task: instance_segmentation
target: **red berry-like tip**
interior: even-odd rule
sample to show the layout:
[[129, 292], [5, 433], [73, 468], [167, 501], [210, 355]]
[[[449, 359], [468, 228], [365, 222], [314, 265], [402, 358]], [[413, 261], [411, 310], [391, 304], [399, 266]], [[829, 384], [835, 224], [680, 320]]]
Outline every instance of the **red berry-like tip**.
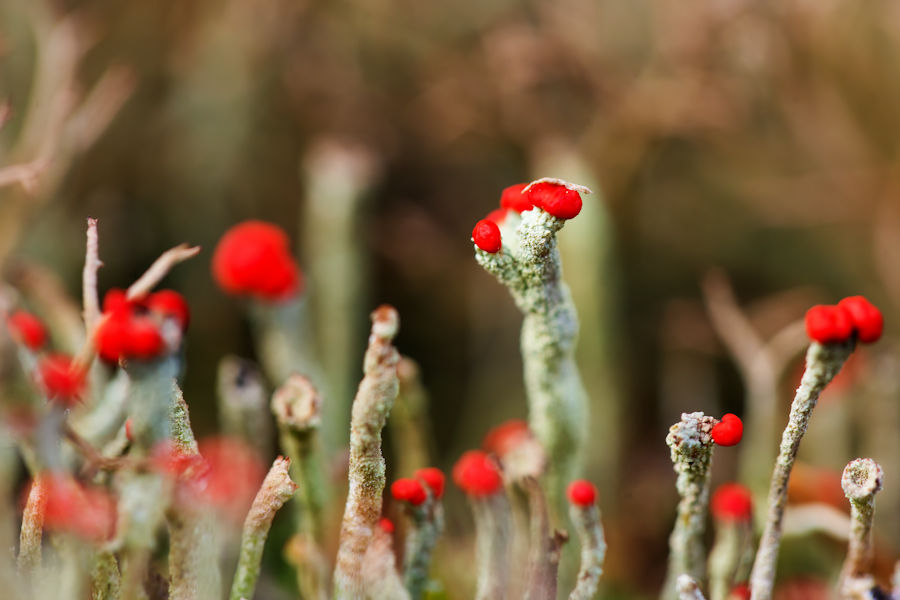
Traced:
[[84, 369], [75, 365], [71, 357], [60, 354], [46, 355], [38, 365], [38, 371], [41, 387], [48, 399], [58, 402], [65, 406], [72, 406], [79, 400], [83, 393], [85, 387], [86, 373]]
[[393, 498], [398, 501], [408, 502], [414, 506], [418, 506], [425, 502], [427, 498], [427, 493], [421, 482], [417, 480], [408, 478], [402, 478], [395, 481], [391, 486], [391, 493]]
[[719, 423], [713, 426], [711, 432], [711, 436], [714, 442], [721, 446], [732, 446], [738, 444], [741, 440], [743, 432], [743, 425], [741, 419], [734, 414], [728, 413], [723, 416]]
[[734, 586], [729, 593], [728, 600], [750, 600], [751, 596], [751, 591], [749, 585], [745, 583], [743, 583]]
[[216, 245], [212, 261], [213, 276], [220, 287], [228, 293], [253, 296], [268, 301], [284, 300], [302, 291], [302, 276], [290, 251], [289, 238], [279, 226], [263, 222], [251, 220], [238, 224], [227, 231]]
[[111, 288], [104, 296], [102, 304], [102, 309], [104, 313], [127, 313], [140, 303], [138, 303], [127, 299], [126, 291], [118, 288]]
[[863, 343], [874, 343], [882, 336], [884, 322], [881, 311], [862, 296], [853, 296], [843, 299], [838, 303], [838, 307], [844, 309], [849, 316], [853, 326], [857, 333], [859, 341]]
[[85, 539], [97, 542], [109, 540], [114, 535], [116, 520], [116, 506], [112, 497], [100, 488], [88, 488], [67, 475], [46, 473], [38, 476], [32, 485], [44, 486], [47, 500], [44, 512], [44, 524], [50, 530], [73, 533]]
[[393, 534], [395, 528], [394, 523], [389, 519], [385, 517], [380, 519], [379, 524], [380, 528], [387, 534]]
[[133, 358], [141, 360], [150, 360], [160, 355], [164, 349], [165, 343], [155, 322], [148, 317], [135, 317], [130, 320], [128, 328], [128, 337], [126, 342], [124, 355], [129, 358]]
[[487, 219], [481, 219], [475, 226], [472, 232], [472, 238], [475, 244], [482, 250], [489, 253], [496, 253], [502, 248], [501, 234], [497, 223]]
[[595, 503], [597, 494], [595, 486], [590, 482], [586, 480], [575, 480], [569, 484], [567, 491], [567, 495], [570, 502], [574, 505], [582, 507], [589, 507]]
[[566, 220], [571, 219], [578, 215], [582, 207], [582, 199], [578, 192], [558, 183], [546, 182], [534, 183], [523, 195], [533, 204], [555, 217]]
[[147, 296], [145, 303], [149, 310], [165, 318], [171, 318], [176, 320], [180, 324], [182, 331], [187, 329], [190, 319], [190, 310], [187, 302], [181, 294], [173, 290], [161, 290]]
[[752, 515], [752, 496], [750, 490], [744, 486], [736, 483], [727, 483], [718, 487], [711, 499], [710, 508], [714, 518], [723, 521], [749, 521]]
[[500, 208], [492, 211], [485, 217], [486, 220], [491, 221], [495, 223], [499, 226], [502, 225], [505, 221], [508, 213], [508, 209], [504, 208]]
[[487, 452], [492, 453], [501, 458], [522, 442], [532, 438], [532, 434], [526, 422], [518, 419], [512, 419], [502, 423], [489, 430], [485, 436], [482, 443], [482, 448]]
[[126, 439], [130, 442], [134, 442], [134, 439], [132, 429], [132, 422], [130, 418], [126, 420], [124, 426]]
[[513, 210], [518, 213], [521, 213], [532, 209], [534, 205], [522, 192], [524, 188], [529, 184], [526, 183], [520, 183], [508, 187], [504, 189], [501, 195], [500, 206], [503, 208]]
[[813, 340], [821, 344], [846, 342], [853, 333], [853, 322], [849, 314], [843, 307], [828, 305], [817, 305], [810, 308], [806, 313], [805, 322], [807, 334]]
[[437, 499], [442, 497], [445, 485], [445, 477], [443, 473], [440, 469], [433, 467], [429, 467], [416, 470], [414, 474], [415, 478], [421, 481], [430, 489], [433, 496]]
[[494, 461], [484, 452], [479, 450], [471, 450], [464, 453], [454, 466], [452, 473], [453, 480], [467, 495], [479, 497], [491, 495], [500, 490], [502, 485], [502, 479], [498, 468]]
[[7, 319], [7, 326], [14, 339], [28, 348], [32, 350], [37, 350], [45, 344], [47, 337], [46, 329], [41, 321], [34, 315], [23, 310], [19, 310], [10, 315]]

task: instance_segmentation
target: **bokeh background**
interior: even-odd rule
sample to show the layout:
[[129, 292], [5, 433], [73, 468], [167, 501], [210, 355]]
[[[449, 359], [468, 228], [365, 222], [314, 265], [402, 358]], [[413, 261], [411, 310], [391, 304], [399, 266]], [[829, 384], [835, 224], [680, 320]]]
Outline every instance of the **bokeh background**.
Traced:
[[[824, 400], [803, 450], [808, 482], [800, 476], [795, 498], [845, 507], [836, 477], [847, 461], [865, 451], [885, 465], [887, 481], [878, 519], [879, 567], [883, 575], [900, 547], [900, 493], [900, 453], [896, 441], [900, 418], [894, 334], [900, 306], [900, 59], [900, 5], [889, 0], [707, 0], [468, 0], [417, 2], [406, 0], [159, 0], [148, 2], [7, 0], [0, 5], [0, 102], [10, 109], [0, 136], [0, 166], [47, 156], [50, 166], [35, 186], [0, 188], [0, 260], [13, 283], [27, 264], [45, 265], [78, 298], [86, 216], [101, 220], [101, 290], [130, 283], [162, 250], [184, 241], [203, 246], [204, 252], [169, 275], [165, 284], [186, 294], [194, 313], [188, 342], [185, 390], [198, 431], [215, 431], [215, 367], [224, 353], [254, 356], [243, 305], [216, 289], [209, 272], [210, 251], [226, 228], [249, 217], [279, 223], [294, 238], [314, 308], [343, 297], [342, 305], [312, 312], [319, 339], [336, 327], [353, 332], [339, 368], [351, 394], [364, 348], [367, 312], [381, 302], [394, 304], [402, 317], [398, 348], [419, 362], [428, 392], [436, 463], [446, 468], [494, 424], [526, 413], [518, 352], [519, 315], [504, 289], [474, 263], [469, 235], [474, 222], [495, 207], [504, 186], [542, 176], [561, 176], [595, 188], [581, 215], [560, 233], [566, 269], [582, 320], [580, 356], [594, 410], [587, 476], [598, 482], [610, 544], [606, 594], [652, 596], [661, 581], [676, 498], [664, 435], [681, 411], [743, 412], [746, 384], [709, 317], [701, 283], [718, 268], [763, 340], [798, 319], [809, 305], [863, 293], [885, 311], [889, 340], [861, 354], [845, 385]], [[832, 571], [844, 552], [840, 541], [816, 531], [788, 543], [785, 580], [808, 582]], [[330, 186], [350, 186], [352, 229], [329, 230]], [[780, 380], [778, 433], [800, 368], [795, 354]], [[737, 477], [737, 451], [719, 449], [713, 474], [717, 482]]]

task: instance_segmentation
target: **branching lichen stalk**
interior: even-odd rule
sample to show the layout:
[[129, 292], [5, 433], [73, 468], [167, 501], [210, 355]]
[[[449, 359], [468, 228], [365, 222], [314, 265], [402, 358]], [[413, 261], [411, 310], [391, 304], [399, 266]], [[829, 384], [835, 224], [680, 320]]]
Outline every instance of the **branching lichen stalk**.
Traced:
[[666, 439], [677, 476], [676, 486], [680, 497], [675, 525], [669, 539], [670, 550], [667, 577], [662, 594], [662, 598], [673, 598], [677, 596], [676, 583], [678, 577], [685, 574], [697, 579], [702, 579], [704, 572], [704, 555], [703, 542], [709, 497], [709, 470], [711, 462], [713, 443], [710, 433], [717, 420], [700, 412], [682, 414], [681, 421], [671, 427]]
[[595, 503], [587, 507], [571, 504], [570, 509], [570, 518], [573, 523], [581, 545], [581, 556], [580, 567], [575, 586], [570, 595], [568, 600], [593, 600], [596, 596], [605, 558], [606, 544], [599, 510]]
[[821, 392], [839, 371], [855, 346], [855, 339], [839, 344], [821, 344], [814, 342], [809, 347], [806, 357], [806, 368], [792, 403], [788, 424], [783, 433], [778, 455], [771, 479], [768, 500], [767, 520], [760, 542], [750, 579], [751, 600], [770, 600], [774, 584], [775, 570], [782, 532], [782, 525], [787, 498], [788, 482], [801, 440], [806, 431], [813, 410]]
[[230, 594], [230, 600], [251, 600], [259, 575], [264, 545], [275, 514], [293, 494], [297, 487], [288, 474], [290, 460], [279, 457], [273, 464], [262, 484], [252, 504], [244, 523], [240, 555]]
[[396, 366], [400, 356], [391, 343], [398, 330], [398, 315], [392, 307], [384, 305], [372, 312], [372, 329], [364, 361], [364, 374], [352, 406], [349, 467], [349, 489], [341, 529], [338, 553], [334, 575], [334, 597], [340, 600], [361, 598], [366, 588], [361, 571], [363, 558], [381, 515], [383, 490], [385, 485], [385, 465], [381, 450], [381, 434], [398, 390]]
[[428, 579], [432, 553], [439, 537], [442, 533], [444, 524], [443, 507], [439, 499], [430, 494], [428, 500], [419, 507], [409, 506], [412, 523], [406, 536], [403, 571], [403, 583], [412, 600], [417, 600], [422, 598]]

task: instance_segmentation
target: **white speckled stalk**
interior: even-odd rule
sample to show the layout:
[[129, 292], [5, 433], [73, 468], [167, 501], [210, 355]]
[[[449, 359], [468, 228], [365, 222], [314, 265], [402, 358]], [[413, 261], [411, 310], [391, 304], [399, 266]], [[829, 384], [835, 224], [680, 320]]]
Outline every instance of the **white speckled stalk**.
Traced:
[[383, 491], [385, 484], [385, 465], [381, 450], [381, 434], [398, 390], [396, 366], [400, 356], [391, 343], [398, 330], [398, 316], [394, 308], [384, 305], [372, 313], [372, 329], [364, 361], [364, 376], [352, 405], [349, 469], [349, 489], [340, 534], [339, 548], [334, 575], [334, 597], [338, 600], [355, 600], [364, 596], [366, 584], [362, 575], [363, 560], [381, 516]]
[[696, 580], [686, 574], [678, 575], [676, 586], [677, 584], [677, 594], [678, 600], [705, 600], [704, 596]]
[[503, 229], [503, 247], [499, 253], [491, 254], [475, 248], [477, 262], [506, 285], [524, 316], [521, 337], [524, 377], [529, 406], [529, 425], [547, 452], [550, 460], [547, 489], [554, 507], [560, 511], [564, 503], [563, 486], [576, 475], [586, 434], [587, 415], [587, 398], [574, 357], [574, 351], [578, 328], [577, 314], [567, 287], [563, 281], [556, 235], [566, 222], [536, 208], [521, 214], [521, 218], [510, 212]]
[[511, 529], [511, 513], [509, 501], [503, 490], [484, 497], [469, 497], [474, 517], [476, 533], [476, 554], [475, 559], [478, 570], [476, 600], [501, 600], [507, 597], [509, 590], [509, 560]]
[[848, 596], [851, 589], [857, 587], [852, 584], [851, 580], [870, 576], [870, 570], [873, 556], [872, 531], [875, 509], [875, 496], [882, 488], [883, 470], [873, 459], [854, 459], [845, 468], [842, 475], [842, 488], [851, 505], [851, 528], [848, 551], [841, 573], [839, 591], [844, 596]]
[[827, 344], [811, 343], [806, 355], [806, 368], [792, 403], [788, 424], [783, 433], [778, 456], [772, 475], [768, 499], [767, 521], [760, 542], [750, 579], [751, 600], [771, 600], [777, 559], [782, 533], [782, 524], [787, 498], [788, 481], [801, 440], [807, 429], [811, 415], [821, 392], [839, 371], [855, 347], [855, 338], [840, 344]]
[[290, 499], [297, 487], [288, 474], [290, 460], [279, 457], [274, 462], [263, 482], [252, 504], [244, 523], [239, 560], [229, 598], [233, 600], [251, 599], [259, 576], [263, 550], [275, 513]]
[[680, 575], [688, 575], [696, 579], [702, 579], [704, 572], [704, 554], [703, 542], [709, 497], [710, 478], [709, 473], [713, 448], [713, 443], [710, 433], [717, 420], [700, 412], [682, 414], [681, 420], [670, 428], [666, 441], [671, 451], [671, 457], [677, 477], [676, 485], [680, 498], [675, 525], [669, 539], [670, 550], [667, 577], [661, 594], [662, 598], [673, 599], [678, 596], [677, 580]]
[[593, 600], [596, 596], [605, 558], [606, 544], [599, 510], [596, 504], [586, 507], [579, 506], [572, 504], [570, 508], [570, 517], [581, 544], [581, 562], [575, 586], [568, 600]]

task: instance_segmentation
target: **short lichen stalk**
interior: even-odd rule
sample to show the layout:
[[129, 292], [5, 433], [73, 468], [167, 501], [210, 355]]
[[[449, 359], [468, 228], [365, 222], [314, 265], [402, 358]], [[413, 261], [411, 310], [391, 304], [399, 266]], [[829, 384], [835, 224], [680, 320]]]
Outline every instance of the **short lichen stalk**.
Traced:
[[364, 593], [362, 590], [353, 598], [361, 600], [378, 600], [382, 599], [401, 600], [410, 600], [410, 596], [397, 572], [390, 534], [378, 527], [372, 533], [371, 543], [366, 550], [362, 563], [361, 578], [364, 583]]
[[[750, 568], [747, 558], [752, 531], [747, 523], [724, 523], [718, 526], [708, 562], [710, 600], [726, 600], [735, 582], [741, 581], [740, 571], [744, 570], [743, 577], [747, 576], [746, 569]], [[752, 561], [752, 554], [748, 559]]]
[[872, 532], [875, 509], [875, 496], [882, 488], [883, 470], [873, 459], [856, 459], [848, 464], [844, 470], [841, 481], [843, 490], [851, 505], [851, 528], [848, 551], [841, 573], [839, 592], [845, 598], [853, 597], [852, 591], [860, 587], [859, 580], [863, 579], [869, 588], [875, 585], [870, 572], [873, 555]]
[[557, 596], [558, 578], [558, 571], [561, 549], [568, 537], [565, 532], [555, 531], [551, 533], [550, 520], [547, 503], [543, 491], [535, 478], [526, 476], [521, 482], [528, 499], [530, 523], [531, 527], [527, 574], [527, 587], [524, 596], [525, 600], [555, 600]]
[[772, 595], [776, 564], [782, 532], [782, 525], [787, 498], [788, 482], [801, 440], [806, 431], [813, 410], [821, 392], [839, 371], [856, 345], [855, 337], [844, 342], [823, 344], [812, 342], [806, 354], [806, 368], [792, 403], [788, 424], [783, 433], [778, 456], [772, 476], [768, 499], [767, 519], [751, 574], [750, 587], [753, 600], [769, 600]]
[[381, 434], [398, 390], [396, 366], [400, 356], [391, 343], [398, 330], [398, 315], [392, 307], [384, 305], [372, 313], [372, 329], [364, 361], [364, 376], [353, 403], [351, 420], [348, 495], [341, 528], [339, 548], [334, 575], [334, 596], [339, 600], [360, 598], [365, 593], [365, 583], [361, 571], [364, 555], [381, 516], [383, 491], [385, 484], [385, 465], [381, 450]]
[[268, 458], [271, 451], [272, 431], [267, 389], [257, 365], [248, 360], [229, 355], [220, 360], [217, 375], [217, 394], [220, 424], [223, 433], [245, 441], [256, 449], [260, 457]]
[[293, 494], [297, 487], [288, 474], [290, 460], [279, 457], [273, 464], [253, 502], [244, 523], [240, 555], [229, 598], [233, 600], [251, 600], [259, 575], [264, 545], [275, 514]]
[[[577, 315], [567, 287], [562, 280], [562, 270], [556, 236], [567, 219], [554, 216], [541, 208], [534, 207], [521, 213], [520, 217], [509, 213], [503, 226], [505, 238], [501, 250], [493, 252], [487, 251], [476, 244], [476, 260], [508, 287], [517, 305], [524, 315], [521, 337], [524, 377], [529, 406], [529, 424], [548, 454], [550, 461], [548, 490], [553, 506], [560, 510], [563, 505], [563, 484], [574, 476], [580, 462], [586, 432], [587, 414], [587, 398], [574, 357], [575, 342], [578, 334]], [[559, 184], [560, 188], [577, 195], [573, 190]]]
[[677, 476], [676, 486], [680, 497], [675, 525], [669, 539], [670, 550], [667, 575], [662, 594], [662, 598], [673, 598], [677, 596], [676, 583], [678, 577], [685, 574], [697, 579], [702, 579], [704, 572], [704, 557], [703, 540], [709, 499], [710, 469], [713, 447], [711, 432], [716, 423], [715, 419], [700, 412], [682, 414], [681, 421], [671, 427], [666, 439]]
[[403, 568], [403, 583], [412, 600], [422, 599], [427, 584], [432, 554], [436, 544], [443, 531], [444, 524], [443, 507], [439, 499], [430, 494], [428, 500], [420, 506], [409, 506], [408, 511], [411, 518], [411, 525], [406, 535]]
[[42, 557], [41, 546], [45, 511], [48, 499], [47, 494], [48, 490], [43, 477], [36, 477], [29, 492], [23, 516], [20, 537], [18, 560], [18, 569], [20, 576], [29, 581], [41, 564]]
[[101, 551], [95, 556], [91, 576], [91, 600], [118, 600], [121, 588], [121, 577], [118, 564], [116, 560], [115, 554], [109, 551]]
[[696, 580], [687, 574], [683, 574], [678, 576], [676, 584], [677, 586], [677, 596], [679, 600], [706, 600]]
[[580, 565], [575, 586], [569, 596], [569, 600], [591, 600], [595, 598], [598, 590], [600, 577], [602, 576], [606, 550], [606, 544], [599, 510], [596, 503], [592, 502], [586, 506], [573, 503], [570, 506], [570, 517], [581, 545]]
[[[291, 458], [291, 477], [298, 483], [299, 489], [293, 500], [297, 522], [297, 532], [291, 542], [289, 556], [293, 557], [298, 552], [315, 558], [322, 555], [324, 511], [329, 494], [328, 483], [322, 472], [318, 433], [321, 417], [321, 399], [310, 381], [301, 375], [293, 375], [272, 395], [271, 410], [275, 416], [279, 433], [280, 446]], [[303, 598], [318, 598], [325, 594], [327, 579], [319, 560], [296, 557], [297, 581]]]

